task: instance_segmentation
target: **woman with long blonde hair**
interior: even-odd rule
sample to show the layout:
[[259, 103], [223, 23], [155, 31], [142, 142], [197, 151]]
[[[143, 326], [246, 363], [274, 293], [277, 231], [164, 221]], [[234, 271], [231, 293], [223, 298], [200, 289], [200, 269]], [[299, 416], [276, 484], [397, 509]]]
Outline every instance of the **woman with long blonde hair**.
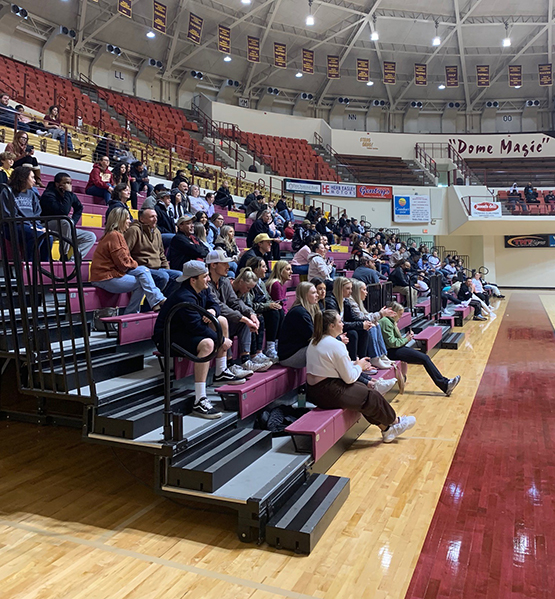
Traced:
[[275, 264], [266, 285], [269, 293], [273, 301], [281, 303], [285, 311], [287, 311], [285, 306], [287, 287], [288, 282], [291, 280], [292, 270], [290, 263], [284, 260], [278, 260]]
[[124, 208], [119, 207], [112, 210], [107, 217], [104, 234], [100, 240], [92, 259], [91, 270], [91, 284], [114, 294], [131, 293], [131, 297], [124, 313], [127, 314], [139, 312], [140, 306], [144, 295], [154, 311], [159, 311], [165, 301], [165, 297], [157, 287], [148, 268], [141, 266], [132, 258], [124, 236], [131, 222], [129, 212]]

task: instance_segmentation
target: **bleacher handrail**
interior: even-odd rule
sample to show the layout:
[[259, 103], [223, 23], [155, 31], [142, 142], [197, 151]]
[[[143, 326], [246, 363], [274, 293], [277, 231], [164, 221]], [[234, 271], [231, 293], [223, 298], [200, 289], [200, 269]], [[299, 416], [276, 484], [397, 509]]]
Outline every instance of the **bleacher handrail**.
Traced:
[[437, 180], [437, 164], [435, 160], [428, 154], [422, 145], [417, 143], [415, 147], [416, 160], [424, 167], [435, 180]]

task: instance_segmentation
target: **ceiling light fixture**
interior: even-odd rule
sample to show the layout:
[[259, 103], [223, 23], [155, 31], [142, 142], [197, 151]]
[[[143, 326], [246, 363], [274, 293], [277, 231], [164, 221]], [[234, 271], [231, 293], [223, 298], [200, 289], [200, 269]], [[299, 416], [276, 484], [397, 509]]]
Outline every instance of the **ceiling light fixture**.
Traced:
[[438, 89], [441, 90], [447, 89], [446, 88], [445, 84], [442, 83], [438, 85]]
[[373, 16], [373, 24], [371, 36], [371, 41], [378, 41], [379, 39], [379, 34], [376, 27], [376, 23], [377, 19], [375, 13]]
[[374, 84], [374, 82], [370, 80], [365, 84], [368, 86], [373, 86]]
[[224, 62], [231, 62], [232, 60], [231, 56], [227, 55], [223, 58]]
[[149, 30], [146, 34], [147, 38], [149, 38], [151, 39], [156, 37], [155, 33], [153, 31]]
[[435, 22], [435, 36], [432, 41], [432, 46], [436, 46], [436, 47], [441, 45], [441, 39], [438, 34], [438, 30], [439, 22], [437, 19]]
[[251, 4], [251, 0], [241, 0], [242, 4], [245, 5], [249, 5]]
[[505, 30], [506, 34], [504, 39], [502, 41], [502, 46], [505, 47], [510, 47], [511, 45], [511, 40], [509, 34], [509, 26], [508, 22], [505, 22]]
[[309, 9], [309, 13], [306, 18], [306, 25], [308, 26], [312, 26], [315, 24], [315, 20], [313, 15], [312, 12], [312, 6], [313, 0], [308, 0]]
[[298, 71], [295, 76], [297, 77], [295, 78], [301, 78], [303, 77], [303, 73], [299, 71]]

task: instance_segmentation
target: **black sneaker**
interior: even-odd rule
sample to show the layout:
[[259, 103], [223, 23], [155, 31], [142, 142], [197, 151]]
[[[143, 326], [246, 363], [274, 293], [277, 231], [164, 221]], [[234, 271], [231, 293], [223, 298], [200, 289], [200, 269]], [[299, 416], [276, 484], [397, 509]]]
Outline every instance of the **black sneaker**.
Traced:
[[194, 406], [192, 412], [195, 415], [208, 419], [217, 419], [222, 417], [222, 413], [215, 409], [209, 400], [205, 397], [202, 397]]
[[242, 378], [232, 373], [228, 368], [218, 375], [215, 374], [213, 380], [213, 384], [224, 384], [239, 385], [244, 383], [247, 381], [244, 377]]
[[473, 320], [478, 321], [485, 321], [488, 319], [485, 316], [481, 315], [477, 316], [474, 316]]

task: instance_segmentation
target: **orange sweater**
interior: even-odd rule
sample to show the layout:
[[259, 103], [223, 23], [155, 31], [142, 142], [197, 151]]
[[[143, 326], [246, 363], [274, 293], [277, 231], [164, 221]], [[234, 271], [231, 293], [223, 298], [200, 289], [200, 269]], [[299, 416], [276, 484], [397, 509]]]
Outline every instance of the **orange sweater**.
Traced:
[[93, 256], [91, 267], [91, 281], [94, 282], [107, 280], [122, 277], [128, 270], [137, 268], [138, 264], [131, 256], [123, 235], [118, 231], [112, 231], [101, 238]]

